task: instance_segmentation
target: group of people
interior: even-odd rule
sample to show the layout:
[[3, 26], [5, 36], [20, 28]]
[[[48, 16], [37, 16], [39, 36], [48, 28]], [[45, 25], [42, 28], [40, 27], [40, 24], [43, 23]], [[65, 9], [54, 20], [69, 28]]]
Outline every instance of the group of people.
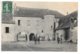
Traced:
[[40, 44], [40, 36], [34, 36], [34, 41], [36, 45], [37, 43]]
[[[37, 34], [33, 36], [33, 39], [35, 40], [33, 40], [35, 44], [40, 44], [41, 37]], [[60, 35], [57, 35], [57, 41], [58, 45], [60, 42], [62, 45], [62, 35], [58, 36]], [[21, 35], [21, 32], [17, 34], [17, 42], [18, 40], [18, 36]], [[25, 35], [26, 37], [26, 41], [27, 39], [27, 35]], [[48, 42], [50, 40], [48, 36]], [[45, 39], [45, 38], [44, 37], [44, 39]]]

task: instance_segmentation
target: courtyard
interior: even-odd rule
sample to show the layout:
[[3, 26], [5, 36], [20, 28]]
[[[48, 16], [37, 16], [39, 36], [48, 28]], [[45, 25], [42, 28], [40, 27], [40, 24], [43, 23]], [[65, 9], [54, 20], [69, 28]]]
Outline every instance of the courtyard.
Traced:
[[55, 41], [40, 41], [40, 43], [35, 44], [34, 41], [30, 41], [27, 45], [27, 42], [25, 41], [21, 41], [19, 42], [8, 42], [2, 43], [2, 51], [60, 51], [64, 52], [65, 51], [76, 52], [77, 50], [77, 44], [73, 43], [69, 43], [65, 42], [61, 44], [62, 43], [59, 44]]

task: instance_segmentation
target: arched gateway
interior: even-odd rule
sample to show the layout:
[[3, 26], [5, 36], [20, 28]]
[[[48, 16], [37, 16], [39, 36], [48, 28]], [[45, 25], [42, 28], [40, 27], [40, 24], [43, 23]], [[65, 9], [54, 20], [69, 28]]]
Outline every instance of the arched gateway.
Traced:
[[35, 36], [35, 34], [34, 33], [30, 33], [29, 38], [30, 41], [33, 41]]
[[17, 41], [27, 41], [28, 39], [26, 38], [28, 38], [26, 33], [22, 32], [19, 32], [17, 35]]

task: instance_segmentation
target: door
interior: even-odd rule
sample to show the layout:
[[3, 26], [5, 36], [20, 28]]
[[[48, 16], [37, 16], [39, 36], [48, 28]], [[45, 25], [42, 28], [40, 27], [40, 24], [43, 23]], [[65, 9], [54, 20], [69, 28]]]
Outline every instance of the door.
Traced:
[[69, 28], [66, 28], [65, 30], [65, 34], [64, 39], [67, 40], [69, 39]]

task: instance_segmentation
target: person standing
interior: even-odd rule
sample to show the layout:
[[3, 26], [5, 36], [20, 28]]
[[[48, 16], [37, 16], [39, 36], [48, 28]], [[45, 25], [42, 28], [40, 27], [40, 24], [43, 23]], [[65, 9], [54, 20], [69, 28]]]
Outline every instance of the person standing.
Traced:
[[34, 37], [34, 41], [36, 45], [37, 43], [37, 33]]
[[16, 39], [17, 37], [17, 42], [18, 40], [18, 35], [19, 35], [18, 33]]
[[57, 37], [57, 41], [58, 45], [60, 43], [60, 39], [58, 35]]
[[40, 35], [38, 38], [38, 42], [40, 45]]
[[36, 45], [36, 37], [34, 35], [34, 42]]
[[61, 34], [61, 38], [60, 41], [62, 45], [62, 36]]
[[57, 42], [59, 45], [60, 41], [60, 37], [58, 33], [57, 34]]

